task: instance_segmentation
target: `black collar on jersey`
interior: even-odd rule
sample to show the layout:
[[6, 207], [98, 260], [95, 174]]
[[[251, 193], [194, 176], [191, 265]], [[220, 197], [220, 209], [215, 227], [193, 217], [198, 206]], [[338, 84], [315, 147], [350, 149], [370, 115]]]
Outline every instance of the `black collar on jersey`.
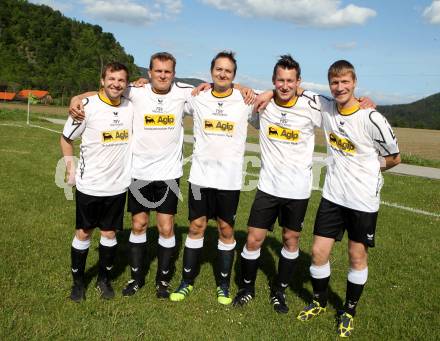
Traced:
[[233, 91], [233, 88], [231, 88], [226, 91], [221, 93], [216, 91], [213, 88], [211, 91], [212, 96], [216, 97], [217, 98], [224, 98], [229, 96], [232, 95]]
[[293, 96], [288, 102], [284, 103], [282, 103], [275, 97], [274, 101], [276, 105], [286, 108], [290, 108], [296, 105], [298, 98], [297, 96]]
[[344, 116], [348, 116], [353, 114], [360, 110], [360, 106], [358, 102], [356, 102], [356, 104], [348, 108], [340, 108], [340, 107], [337, 103], [337, 108], [339, 113]]
[[105, 103], [111, 106], [113, 106], [115, 107], [120, 105], [121, 103], [121, 99], [122, 95], [119, 99], [115, 100], [112, 100], [107, 97], [103, 89], [100, 89], [98, 95], [99, 99]]

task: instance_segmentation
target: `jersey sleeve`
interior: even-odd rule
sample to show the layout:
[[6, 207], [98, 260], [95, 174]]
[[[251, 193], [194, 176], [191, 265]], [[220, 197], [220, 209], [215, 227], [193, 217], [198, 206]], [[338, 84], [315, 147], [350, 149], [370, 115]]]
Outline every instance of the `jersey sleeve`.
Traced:
[[123, 96], [127, 99], [131, 101], [133, 101], [134, 98], [137, 94], [139, 97], [140, 92], [139, 91], [144, 88], [148, 86], [148, 84], [145, 84], [141, 87], [136, 87], [132, 85], [127, 86], [123, 93]]
[[181, 89], [182, 89], [184, 96], [186, 100], [190, 99], [192, 95], [191, 94], [194, 88], [192, 85], [180, 82], [176, 82], [175, 85], [177, 87]]
[[133, 92], [134, 86], [130, 85], [128, 86], [127, 86], [123, 93], [123, 96], [126, 98], [130, 100], [132, 100], [134, 90]]
[[185, 116], [186, 115], [193, 116], [194, 110], [193, 99], [191, 95], [185, 102], [184, 109]]
[[260, 119], [259, 121], [260, 116], [259, 112], [255, 112], [255, 114], [252, 109], [254, 108], [252, 107], [250, 114], [248, 116], [248, 123], [253, 127], [256, 129], [260, 129]]
[[321, 113], [322, 107], [322, 101], [326, 99], [325, 98], [313, 92], [306, 90], [303, 92], [303, 96], [308, 100], [307, 102], [310, 109], [310, 113], [312, 122], [315, 127], [321, 127], [322, 121], [322, 117]]
[[64, 126], [63, 133], [62, 133], [65, 138], [71, 140], [75, 140], [81, 136], [84, 131], [85, 127], [85, 120], [81, 121], [76, 121], [71, 117], [69, 116]]
[[376, 111], [373, 111], [369, 114], [369, 118], [367, 127], [367, 131], [370, 136], [374, 142], [376, 148], [380, 156], [387, 156], [399, 153], [399, 150], [396, 137], [391, 127], [386, 119], [383, 115]]
[[182, 90], [185, 101], [184, 109], [184, 115], [187, 115], [192, 116], [193, 114], [192, 97], [192, 92], [194, 88], [194, 86], [184, 83], [180, 82], [176, 82], [174, 85]]

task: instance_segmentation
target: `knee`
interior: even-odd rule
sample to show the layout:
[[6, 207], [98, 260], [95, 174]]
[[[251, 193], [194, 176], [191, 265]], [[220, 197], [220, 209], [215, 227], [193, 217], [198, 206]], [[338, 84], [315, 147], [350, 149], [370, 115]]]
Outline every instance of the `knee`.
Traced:
[[365, 253], [349, 251], [349, 255], [350, 263], [351, 268], [355, 270], [362, 270], [366, 268], [367, 266], [367, 254]]
[[101, 236], [102, 236], [109, 239], [115, 239], [116, 237], [116, 232], [113, 230], [107, 230], [105, 231], [101, 230]]
[[264, 241], [264, 238], [252, 234], [248, 234], [247, 240], [246, 243], [246, 248], [250, 251], [254, 251], [260, 249]]
[[286, 250], [290, 252], [294, 252], [298, 250], [300, 235], [300, 233], [295, 231], [287, 231], [283, 232], [283, 246]]
[[146, 232], [148, 222], [147, 218], [134, 216], [132, 219], [132, 232], [135, 234], [142, 234]]
[[174, 236], [174, 231], [173, 226], [158, 226], [159, 234], [161, 237], [166, 238], [170, 238]]
[[170, 220], [170, 218], [162, 219], [164, 218], [158, 219], [157, 224], [159, 235], [165, 238], [170, 238], [174, 236], [174, 221], [172, 216]]
[[226, 241], [233, 241], [234, 239], [234, 232], [232, 226], [226, 223], [221, 223], [223, 224], [219, 224], [219, 235], [221, 240]]
[[312, 263], [318, 266], [321, 266], [327, 263], [329, 259], [329, 251], [325, 248], [319, 245], [313, 245], [312, 248]]
[[75, 235], [78, 240], [82, 241], [89, 240], [91, 237], [93, 230], [94, 229], [86, 229], [88, 230], [82, 229], [77, 229]]
[[192, 221], [191, 222], [189, 228], [189, 234], [191, 237], [192, 238], [202, 238], [204, 234], [204, 232], [206, 228], [206, 221], [204, 221], [201, 219], [197, 219]]

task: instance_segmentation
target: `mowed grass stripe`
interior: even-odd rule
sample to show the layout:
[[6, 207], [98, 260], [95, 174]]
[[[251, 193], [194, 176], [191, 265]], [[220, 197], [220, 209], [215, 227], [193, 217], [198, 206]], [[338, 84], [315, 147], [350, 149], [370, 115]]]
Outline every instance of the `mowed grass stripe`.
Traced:
[[[154, 277], [157, 265], [156, 258], [157, 233], [154, 216], [148, 234], [150, 264], [145, 287], [134, 297], [122, 298], [120, 292], [130, 275], [125, 255], [130, 223], [129, 214], [125, 215], [125, 230], [118, 234], [119, 249], [114, 284], [118, 296], [111, 302], [102, 302], [93, 288], [96, 276], [97, 249], [99, 238], [95, 231], [87, 265], [87, 275], [90, 281], [85, 302], [79, 305], [70, 302], [67, 297], [70, 289], [70, 246], [74, 230], [74, 202], [65, 199], [63, 190], [54, 185], [55, 166], [61, 157], [58, 144], [59, 135], [39, 129], [28, 129], [0, 126], [0, 142], [4, 148], [32, 152], [28, 155], [0, 152], [2, 157], [0, 209], [2, 240], [0, 251], [0, 288], [4, 295], [0, 303], [0, 338], [4, 340], [53, 338], [58, 339], [174, 339], [179, 340], [201, 338], [209, 340], [232, 339], [236, 340], [311, 339], [335, 339], [334, 312], [340, 308], [344, 299], [347, 267], [346, 239], [336, 245], [331, 258], [332, 275], [329, 312], [315, 321], [301, 323], [293, 318], [311, 298], [311, 287], [308, 277], [314, 217], [320, 200], [320, 192], [313, 191], [305, 221], [298, 269], [287, 293], [290, 313], [282, 316], [275, 313], [269, 303], [268, 280], [275, 274], [281, 243], [281, 234], [278, 226], [268, 237], [263, 248], [257, 281], [256, 298], [244, 310], [221, 306], [216, 302], [215, 286], [212, 268], [217, 241], [215, 225], [211, 222], [206, 235], [202, 267], [193, 292], [186, 302], [177, 303], [155, 299]], [[438, 339], [440, 334], [436, 326], [440, 325], [439, 281], [438, 262], [440, 232], [438, 228], [439, 219], [382, 206], [378, 220], [377, 247], [370, 251], [370, 277], [360, 303], [355, 323], [355, 339]], [[382, 193], [383, 200], [437, 212], [440, 181], [385, 174], [385, 183]], [[180, 279], [182, 249], [187, 232], [187, 181], [189, 165], [187, 163], [182, 183], [183, 200], [176, 215], [176, 234], [180, 252], [172, 285], [176, 288]], [[242, 192], [236, 226], [237, 258], [245, 241], [247, 218], [255, 192]], [[234, 263], [232, 293], [236, 294], [238, 262]], [[190, 146], [185, 146], [185, 157], [191, 154]]]

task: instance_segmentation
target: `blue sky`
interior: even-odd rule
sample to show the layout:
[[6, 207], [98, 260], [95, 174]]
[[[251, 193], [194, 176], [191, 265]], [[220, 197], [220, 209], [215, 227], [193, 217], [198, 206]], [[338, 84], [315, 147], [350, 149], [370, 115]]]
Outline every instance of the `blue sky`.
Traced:
[[270, 88], [272, 69], [279, 55], [289, 53], [301, 64], [303, 87], [322, 93], [328, 93], [326, 74], [329, 65], [339, 59], [347, 59], [355, 65], [358, 76], [358, 95], [367, 95], [380, 104], [407, 103], [440, 92], [440, 0], [373, 0], [369, 1], [339, 0], [155, 0], [148, 1], [128, 0], [53, 0], [32, 0], [33, 3], [45, 4], [59, 10], [66, 16], [101, 26], [104, 31], [111, 32], [129, 54], [134, 56], [137, 65], [148, 66], [150, 54], [160, 51], [169, 51], [177, 57], [177, 77], [194, 77], [209, 80], [209, 65], [212, 58], [219, 50], [227, 49], [236, 52], [238, 67], [236, 81], [260, 89]]

